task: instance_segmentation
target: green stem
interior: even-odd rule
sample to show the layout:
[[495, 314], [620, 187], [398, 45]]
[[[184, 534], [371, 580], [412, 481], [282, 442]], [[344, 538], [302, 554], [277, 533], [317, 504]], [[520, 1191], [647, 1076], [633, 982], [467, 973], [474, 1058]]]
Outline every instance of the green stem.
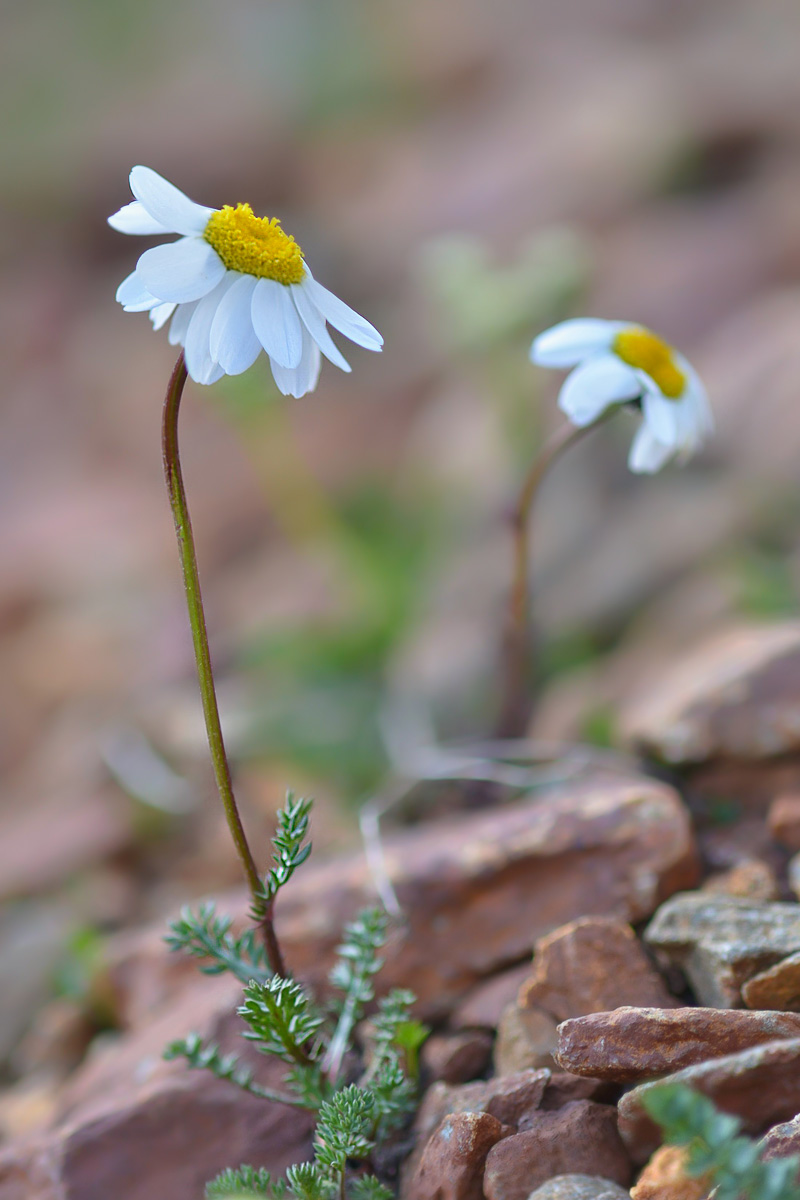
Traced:
[[532, 640], [529, 616], [530, 602], [530, 528], [532, 511], [541, 486], [551, 467], [567, 449], [609, 417], [616, 410], [614, 405], [591, 425], [582, 427], [562, 426], [552, 434], [534, 460], [523, 482], [510, 516], [513, 546], [513, 572], [501, 652], [500, 680], [500, 711], [496, 732], [502, 739], [522, 736], [529, 721], [532, 707], [530, 680], [532, 665]]
[[187, 374], [184, 357], [181, 352], [170, 379], [163, 409], [163, 459], [166, 483], [175, 524], [207, 735], [216, 782], [232, 838], [246, 877], [253, 903], [253, 910], [261, 928], [270, 969], [285, 978], [285, 967], [273, 924], [273, 904], [265, 902], [260, 878], [243, 826], [232, 788], [231, 774], [222, 734], [197, 564], [194, 540], [180, 462], [178, 440], [178, 423], [179, 409]]

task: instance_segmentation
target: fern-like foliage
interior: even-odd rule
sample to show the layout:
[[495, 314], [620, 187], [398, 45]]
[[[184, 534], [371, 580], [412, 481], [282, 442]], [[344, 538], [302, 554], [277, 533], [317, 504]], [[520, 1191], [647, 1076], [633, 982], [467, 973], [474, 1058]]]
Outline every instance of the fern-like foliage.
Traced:
[[237, 1170], [227, 1169], [206, 1185], [205, 1194], [206, 1200], [260, 1200], [267, 1198], [278, 1200], [285, 1195], [286, 1185], [283, 1180], [273, 1181], [270, 1174], [267, 1170], [244, 1165]]
[[350, 1200], [393, 1200], [393, 1192], [379, 1181], [376, 1176], [367, 1174], [359, 1177], [351, 1182], [348, 1192]]
[[184, 1038], [174, 1041], [166, 1047], [162, 1056], [168, 1060], [184, 1058], [190, 1068], [208, 1070], [218, 1078], [224, 1079], [234, 1084], [243, 1090], [259, 1097], [288, 1105], [306, 1107], [303, 1101], [297, 1096], [263, 1087], [254, 1080], [252, 1069], [246, 1064], [242, 1064], [235, 1053], [223, 1055], [215, 1043], [204, 1043], [199, 1034], [193, 1033]]
[[291, 878], [294, 873], [306, 860], [311, 852], [312, 847], [310, 843], [303, 845], [308, 829], [312, 800], [307, 798], [296, 798], [290, 790], [287, 794], [285, 806], [277, 812], [277, 830], [272, 840], [273, 864], [263, 881], [262, 898], [266, 904], [271, 903], [279, 891]]
[[387, 926], [387, 915], [379, 908], [370, 908], [363, 911], [345, 927], [343, 942], [337, 949], [337, 960], [329, 976], [331, 985], [345, 994], [340, 1004], [338, 1022], [323, 1062], [323, 1068], [334, 1083], [338, 1082], [344, 1057], [351, 1040], [353, 1029], [364, 1014], [365, 1005], [374, 998], [373, 978], [381, 968], [383, 961], [377, 953], [385, 941]]
[[254, 1042], [262, 1053], [275, 1056], [290, 1064], [308, 1065], [314, 1057], [314, 1042], [324, 1019], [303, 987], [291, 980], [273, 976], [266, 982], [251, 981], [244, 990], [244, 1002], [238, 1010], [249, 1028], [243, 1036]]
[[206, 962], [199, 968], [204, 974], [215, 975], [228, 971], [245, 985], [252, 980], [265, 981], [270, 978], [264, 947], [257, 939], [256, 931], [250, 928], [237, 938], [229, 932], [233, 921], [227, 916], [217, 916], [214, 903], [206, 902], [194, 913], [188, 906], [182, 909], [179, 919], [170, 923], [165, 941], [171, 951], [183, 951]]
[[761, 1161], [761, 1144], [739, 1134], [741, 1123], [737, 1118], [719, 1111], [708, 1098], [681, 1084], [667, 1083], [648, 1089], [642, 1101], [647, 1112], [661, 1127], [667, 1143], [686, 1147], [688, 1152], [686, 1170], [691, 1176], [708, 1178], [715, 1200], [800, 1200], [800, 1187], [797, 1182], [800, 1163], [798, 1156]]
[[353, 1084], [336, 1092], [330, 1101], [321, 1105], [315, 1139], [315, 1161], [321, 1170], [333, 1178], [340, 1178], [343, 1174], [348, 1160], [361, 1160], [367, 1157], [374, 1144], [369, 1134], [373, 1123], [375, 1103], [373, 1095]]

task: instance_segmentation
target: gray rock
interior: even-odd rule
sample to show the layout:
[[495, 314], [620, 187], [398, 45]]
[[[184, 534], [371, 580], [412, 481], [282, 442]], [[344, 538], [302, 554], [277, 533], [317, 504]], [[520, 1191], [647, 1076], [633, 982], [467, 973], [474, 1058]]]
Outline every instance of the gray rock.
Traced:
[[692, 892], [674, 896], [661, 906], [645, 931], [644, 940], [685, 972], [700, 1004], [710, 1007], [731, 1008], [742, 1006], [741, 987], [747, 980], [784, 958], [800, 950], [800, 905], [788, 903], [757, 903], [737, 897]]
[[530, 1194], [528, 1200], [629, 1200], [629, 1191], [602, 1177], [577, 1174], [557, 1176], [547, 1181]]

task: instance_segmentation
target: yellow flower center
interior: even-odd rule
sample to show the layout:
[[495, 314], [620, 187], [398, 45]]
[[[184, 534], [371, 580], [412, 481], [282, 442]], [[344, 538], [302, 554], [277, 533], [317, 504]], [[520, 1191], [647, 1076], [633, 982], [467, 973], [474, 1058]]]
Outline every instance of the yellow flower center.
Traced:
[[303, 252], [293, 237], [284, 232], [277, 218], [260, 218], [255, 216], [249, 204], [238, 204], [234, 207], [226, 205], [209, 218], [203, 237], [215, 250], [227, 269], [259, 277], [272, 279], [285, 285], [300, 283], [304, 279]]
[[683, 394], [686, 384], [686, 376], [676, 363], [674, 349], [647, 329], [640, 327], [630, 327], [617, 334], [613, 344], [613, 350], [620, 359], [629, 365], [644, 372], [653, 379], [663, 394], [675, 400]]

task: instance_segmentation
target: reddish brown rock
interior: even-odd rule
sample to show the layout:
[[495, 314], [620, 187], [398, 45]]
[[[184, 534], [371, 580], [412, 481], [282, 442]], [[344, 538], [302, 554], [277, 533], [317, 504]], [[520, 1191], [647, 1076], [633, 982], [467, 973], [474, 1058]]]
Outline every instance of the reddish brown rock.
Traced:
[[554, 930], [536, 943], [532, 977], [520, 988], [519, 1008], [539, 1008], [551, 1013], [558, 1021], [616, 1008], [623, 1004], [663, 1008], [675, 1002], [629, 925], [615, 918], [585, 917]]
[[787, 1012], [800, 1012], [800, 953], [790, 956], [749, 980], [742, 988], [742, 995], [746, 1005], [750, 1008], [771, 1009]]
[[518, 1074], [460, 1085], [434, 1084], [427, 1092], [418, 1111], [414, 1126], [418, 1142], [424, 1142], [446, 1115], [465, 1111], [488, 1112], [502, 1123], [516, 1128], [524, 1115], [539, 1108], [551, 1077], [549, 1069], [520, 1071]]
[[[777, 1123], [789, 1120], [800, 1112], [800, 1038], [768, 1043], [682, 1070], [667, 1078], [671, 1081], [680, 1082], [708, 1096], [722, 1110], [740, 1118], [746, 1133], [759, 1134]], [[644, 1162], [661, 1142], [660, 1131], [642, 1108], [642, 1097], [658, 1082], [642, 1084], [621, 1097], [618, 1108], [620, 1133], [635, 1162]]]
[[[548, 1081], [539, 1107], [543, 1111], [550, 1111], [564, 1107], [567, 1103], [588, 1098], [606, 1102], [617, 1089], [600, 1080], [583, 1077], [560, 1071], [554, 1071]], [[524, 1113], [519, 1122], [519, 1128], [524, 1128], [527, 1117]], [[530, 1113], [537, 1111], [529, 1109]]]
[[500, 1023], [494, 1048], [494, 1067], [497, 1075], [504, 1075], [528, 1068], [554, 1067], [553, 1053], [558, 1039], [556, 1022], [549, 1014], [533, 1008], [521, 1009], [513, 1002], [505, 1011]]
[[622, 1007], [612, 1012], [594, 1014], [564, 1022], [559, 1028], [559, 1041], [555, 1056], [558, 1065], [570, 1073], [623, 1083], [646, 1080], [764, 1043], [800, 1037], [800, 1015], [767, 1011], [724, 1010], [705, 1008], [666, 1009]]
[[579, 1174], [558, 1175], [535, 1189], [527, 1200], [629, 1200], [629, 1191], [602, 1177]]
[[[585, 780], [561, 791], [480, 812], [431, 821], [384, 838], [385, 866], [406, 917], [387, 947], [380, 987], [409, 986], [418, 994], [420, 1014], [428, 1018], [445, 1015], [454, 1002], [503, 965], [529, 956], [538, 937], [590, 911], [636, 922], [651, 914], [663, 899], [697, 879], [697, 858], [688, 814], [674, 789], [646, 778]], [[278, 929], [293, 971], [313, 983], [324, 983], [345, 921], [374, 896], [374, 885], [362, 853], [310, 866], [297, 876], [277, 912]], [[187, 964], [171, 960], [158, 945], [164, 933], [160, 926], [147, 940], [147, 999], [157, 992], [162, 1003], [185, 986]], [[138, 999], [137, 951], [129, 946], [121, 1007], [139, 1018], [146, 1014], [146, 1000]], [[240, 896], [236, 915], [245, 915], [250, 902]], [[161, 977], [155, 982], [155, 959], [160, 953]]]
[[686, 1151], [683, 1147], [664, 1145], [657, 1150], [648, 1163], [630, 1193], [630, 1200], [705, 1200], [709, 1191], [709, 1182], [689, 1176], [685, 1173]]
[[613, 1107], [582, 1100], [570, 1103], [556, 1111], [537, 1114], [525, 1130], [506, 1139], [494, 1147], [487, 1158], [483, 1184], [485, 1200], [526, 1200], [534, 1188], [548, 1179], [568, 1172], [602, 1176], [623, 1185], [629, 1182], [631, 1171], [630, 1161], [617, 1131], [616, 1114]]
[[421, 1059], [427, 1078], [452, 1084], [469, 1082], [482, 1074], [490, 1062], [492, 1053], [492, 1036], [487, 1030], [476, 1029], [450, 1033], [431, 1035], [423, 1045]]
[[416, 1171], [404, 1194], [405, 1200], [483, 1200], [482, 1182], [487, 1153], [504, 1137], [504, 1128], [500, 1122], [486, 1112], [467, 1112], [448, 1114], [427, 1142]]
[[781, 894], [777, 875], [770, 865], [762, 860], [750, 858], [738, 863], [730, 869], [711, 876], [704, 882], [702, 890], [739, 897], [754, 901], [768, 902], [778, 900]]
[[515, 1001], [522, 985], [531, 976], [532, 966], [530, 960], [496, 975], [477, 985], [455, 1008], [449, 1018], [449, 1024], [454, 1029], [460, 1029], [476, 1027], [494, 1030], [498, 1027], [503, 1013], [509, 1005]]
[[698, 892], [675, 895], [661, 907], [645, 931], [644, 940], [685, 972], [699, 1001], [710, 1007], [733, 1008], [742, 1006], [741, 987], [748, 979], [778, 961], [800, 950], [800, 905], [787, 903], [757, 903], [739, 898]]
[[787, 849], [794, 851], [800, 851], [800, 794], [787, 794], [776, 797], [770, 806], [767, 817], [767, 822], [769, 830], [774, 839]]
[[[762, 1144], [762, 1157], [767, 1160], [775, 1158], [783, 1158], [793, 1155], [800, 1156], [800, 1114], [791, 1120], [774, 1126], [764, 1136]], [[800, 1183], [800, 1172], [798, 1172], [798, 1183]]]
[[800, 622], [778, 624], [739, 626], [725, 631], [706, 644], [690, 647], [670, 670], [660, 672], [655, 686], [631, 698], [622, 722], [623, 734], [636, 748], [669, 763], [686, 764], [717, 758], [764, 759], [800, 749]]

